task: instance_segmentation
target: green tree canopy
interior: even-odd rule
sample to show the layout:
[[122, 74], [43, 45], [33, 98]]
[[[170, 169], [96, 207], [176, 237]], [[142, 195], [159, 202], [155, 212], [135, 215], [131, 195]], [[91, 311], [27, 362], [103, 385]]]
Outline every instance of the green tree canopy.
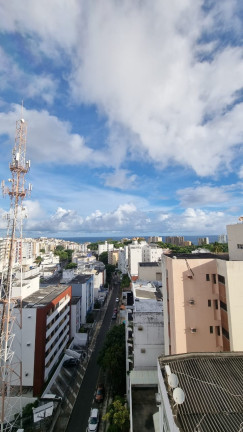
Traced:
[[72, 262], [68, 263], [65, 267], [65, 269], [70, 269], [77, 268], [77, 264]]
[[126, 288], [130, 286], [131, 279], [130, 278], [128, 275], [129, 274], [123, 274], [121, 282], [121, 286], [122, 288]]
[[102, 252], [99, 256], [99, 261], [103, 262], [106, 266], [108, 263], [108, 252]]
[[129, 419], [129, 412], [125, 404], [121, 399], [122, 398], [116, 398], [113, 403], [109, 405], [107, 412], [103, 418], [104, 420], [108, 420], [110, 424], [109, 429], [108, 427], [108, 432], [128, 432], [130, 424]]
[[125, 354], [125, 327], [124, 323], [119, 325], [115, 325], [107, 334], [104, 343], [103, 347], [99, 353], [98, 359], [98, 363], [107, 373], [107, 378], [112, 388], [113, 394], [124, 395], [126, 386]]

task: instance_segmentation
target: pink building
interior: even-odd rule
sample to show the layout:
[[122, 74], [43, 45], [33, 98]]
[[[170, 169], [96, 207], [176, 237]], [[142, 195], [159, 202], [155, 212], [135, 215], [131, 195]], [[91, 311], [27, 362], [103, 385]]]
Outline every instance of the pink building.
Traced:
[[243, 288], [241, 283], [243, 274], [243, 261], [229, 261], [226, 254], [221, 256], [210, 254], [188, 254], [162, 255], [162, 266], [165, 331], [165, 354], [175, 354], [193, 352], [239, 351], [243, 349], [243, 341], [241, 333], [243, 326]]

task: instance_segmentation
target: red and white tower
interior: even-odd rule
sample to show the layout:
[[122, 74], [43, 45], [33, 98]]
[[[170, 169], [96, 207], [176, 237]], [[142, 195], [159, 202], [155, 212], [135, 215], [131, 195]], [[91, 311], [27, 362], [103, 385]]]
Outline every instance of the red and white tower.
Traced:
[[[25, 188], [25, 176], [30, 168], [30, 161], [26, 161], [26, 148], [27, 124], [23, 118], [16, 122], [16, 128], [15, 141], [12, 153], [12, 160], [9, 166], [12, 177], [8, 179], [9, 186], [6, 186], [4, 181], [2, 181], [2, 190], [4, 195], [9, 195], [10, 199], [10, 210], [7, 216], [8, 225], [7, 234], [5, 241], [5, 260], [3, 267], [1, 278], [0, 295], [0, 404], [0, 416], [1, 432], [6, 431], [12, 431], [14, 415], [19, 412], [20, 416], [22, 408], [21, 404], [22, 390], [22, 367], [21, 358], [16, 359], [12, 346], [15, 334], [14, 329], [15, 325], [22, 326], [22, 301], [21, 296], [17, 298], [13, 296], [13, 271], [16, 249], [16, 242], [22, 244], [22, 221], [24, 212], [23, 205], [23, 201], [26, 196], [31, 190], [31, 185]], [[20, 257], [20, 271], [22, 267], [21, 255]], [[18, 421], [15, 415], [15, 421]]]

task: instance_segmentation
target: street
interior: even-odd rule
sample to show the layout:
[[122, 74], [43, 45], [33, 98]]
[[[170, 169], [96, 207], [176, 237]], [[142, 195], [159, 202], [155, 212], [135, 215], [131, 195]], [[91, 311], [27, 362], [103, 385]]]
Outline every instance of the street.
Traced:
[[95, 345], [88, 364], [86, 372], [81, 385], [80, 390], [75, 403], [67, 428], [67, 432], [85, 432], [88, 424], [88, 421], [96, 387], [100, 369], [97, 363], [98, 354], [104, 342], [106, 334], [110, 327], [113, 310], [115, 306], [115, 300], [119, 293], [119, 284], [114, 284], [114, 286], [109, 303], [107, 306], [107, 310], [98, 335], [96, 341]]

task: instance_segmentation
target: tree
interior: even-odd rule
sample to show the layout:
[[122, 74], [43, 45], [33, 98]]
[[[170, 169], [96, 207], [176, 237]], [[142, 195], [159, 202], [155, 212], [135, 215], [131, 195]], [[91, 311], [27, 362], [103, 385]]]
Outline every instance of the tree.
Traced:
[[126, 386], [126, 380], [125, 357], [125, 324], [116, 325], [107, 333], [103, 347], [99, 353], [98, 359], [98, 363], [107, 373], [107, 378], [114, 394], [120, 395], [124, 395]]
[[106, 266], [108, 263], [108, 252], [102, 252], [99, 256], [99, 261], [103, 262]]
[[45, 253], [45, 249], [43, 248], [41, 249], [40, 250], [41, 253]]
[[129, 278], [128, 274], [123, 274], [122, 278], [121, 285], [122, 288], [126, 288], [130, 286], [131, 279]]
[[44, 259], [40, 256], [37, 256], [35, 260], [35, 264], [36, 262], [39, 266], [43, 260]]
[[103, 419], [109, 421], [110, 425], [108, 429], [108, 432], [125, 432], [129, 431], [130, 422], [129, 421], [129, 412], [126, 406], [125, 405], [124, 401], [121, 400], [121, 398], [116, 398], [112, 404], [108, 407], [108, 410]]
[[116, 266], [111, 264], [107, 264], [106, 267], [106, 277], [107, 283], [111, 283], [111, 277], [113, 273], [116, 269]]
[[65, 269], [70, 269], [77, 268], [77, 264], [75, 263], [69, 262], [71, 263], [68, 263], [65, 267]]

